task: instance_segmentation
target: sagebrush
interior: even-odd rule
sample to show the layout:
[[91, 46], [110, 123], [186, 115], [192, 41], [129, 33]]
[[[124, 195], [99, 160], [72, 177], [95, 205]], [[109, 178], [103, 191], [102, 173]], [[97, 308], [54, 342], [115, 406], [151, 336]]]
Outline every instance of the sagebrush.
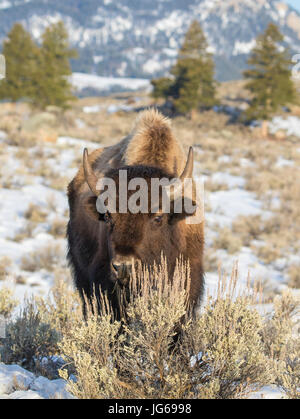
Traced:
[[[58, 277], [54, 288], [49, 298], [29, 302], [19, 317], [9, 325], [9, 337], [2, 349], [4, 362], [18, 363], [36, 371], [40, 358], [58, 356], [65, 361], [59, 373], [67, 382], [68, 392], [80, 399], [123, 398], [222, 399], [245, 398], [265, 385], [273, 384], [282, 389], [287, 398], [299, 398], [300, 345], [297, 324], [299, 301], [290, 291], [274, 298], [274, 311], [267, 315], [261, 314], [261, 293], [258, 287], [249, 287], [242, 294], [237, 291], [238, 269], [234, 269], [231, 278], [227, 279], [221, 275], [217, 294], [207, 298], [198, 315], [193, 315], [188, 308], [189, 266], [183, 261], [178, 261], [173, 279], [168, 278], [166, 263], [163, 259], [161, 264], [150, 271], [141, 266], [134, 269], [130, 286], [130, 298], [120, 291], [120, 295], [124, 300], [124, 319], [120, 322], [115, 320], [105, 295], [101, 295], [100, 301], [95, 301], [84, 319], [78, 296], [69, 284]], [[100, 302], [102, 309], [101, 317], [96, 312]]]

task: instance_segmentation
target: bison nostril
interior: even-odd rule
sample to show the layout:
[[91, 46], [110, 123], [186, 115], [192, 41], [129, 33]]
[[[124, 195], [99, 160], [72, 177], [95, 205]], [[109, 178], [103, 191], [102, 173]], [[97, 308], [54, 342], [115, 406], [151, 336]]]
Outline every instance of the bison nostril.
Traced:
[[111, 262], [111, 269], [114, 274], [119, 282], [124, 284], [125, 283], [130, 279], [130, 275], [132, 274], [132, 265], [128, 263], [122, 263], [118, 264], [114, 262]]

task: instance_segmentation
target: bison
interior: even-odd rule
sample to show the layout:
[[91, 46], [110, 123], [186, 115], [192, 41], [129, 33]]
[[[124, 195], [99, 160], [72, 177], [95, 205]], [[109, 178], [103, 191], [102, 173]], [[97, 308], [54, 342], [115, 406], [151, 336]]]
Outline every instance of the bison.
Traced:
[[[191, 147], [187, 159], [184, 154], [180, 145], [173, 135], [170, 121], [156, 110], [151, 109], [141, 112], [137, 119], [135, 127], [131, 133], [117, 144], [95, 150], [90, 154], [84, 150], [83, 163], [75, 177], [68, 186], [68, 195], [70, 214], [67, 231], [68, 245], [68, 259], [73, 273], [75, 284], [83, 300], [92, 298], [95, 293], [97, 297], [101, 291], [106, 293], [115, 313], [116, 318], [120, 318], [120, 309], [117, 295], [114, 291], [116, 283], [127, 270], [127, 265], [134, 259], [148, 266], [156, 262], [160, 262], [162, 251], [166, 257], [170, 276], [174, 270], [177, 258], [181, 256], [190, 262], [191, 281], [189, 295], [190, 306], [195, 309], [201, 300], [204, 283], [203, 262], [204, 224], [203, 219], [199, 224], [188, 223], [186, 218], [195, 216], [184, 211], [177, 213], [172, 204], [170, 213], [165, 212], [158, 206], [156, 212], [149, 209], [145, 212], [121, 212], [118, 204], [114, 212], [100, 213], [96, 202], [100, 193], [97, 184], [103, 177], [115, 180], [117, 199], [120, 194], [119, 174], [121, 170], [126, 172], [128, 183], [131, 179], [140, 178], [145, 179], [151, 193], [152, 179], [181, 179], [192, 178], [193, 166], [193, 151]], [[170, 201], [174, 204], [176, 198], [174, 191]], [[128, 192], [129, 200], [132, 192]]]

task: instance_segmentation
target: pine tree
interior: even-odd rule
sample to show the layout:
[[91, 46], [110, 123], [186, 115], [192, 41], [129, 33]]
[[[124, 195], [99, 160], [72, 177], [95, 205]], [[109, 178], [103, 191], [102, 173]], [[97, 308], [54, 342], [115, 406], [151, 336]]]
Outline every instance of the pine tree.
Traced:
[[75, 99], [72, 93], [72, 87], [68, 80], [68, 76], [72, 74], [69, 60], [77, 56], [76, 51], [69, 48], [68, 36], [67, 32], [62, 21], [48, 27], [45, 31], [42, 37], [42, 44], [39, 52], [38, 65], [34, 78], [35, 82], [34, 91], [32, 98], [33, 104], [41, 108], [51, 105], [57, 106], [63, 108], [68, 108], [68, 101]]
[[175, 109], [179, 112], [185, 114], [189, 113], [193, 117], [194, 113], [199, 109], [213, 106], [216, 102], [215, 93], [216, 87], [216, 83], [214, 79], [214, 63], [211, 54], [207, 52], [208, 45], [204, 34], [198, 21], [193, 21], [189, 28], [179, 53], [177, 62], [171, 71], [172, 78], [164, 78], [152, 81], [154, 88], [153, 97], [172, 97]]
[[32, 39], [29, 33], [25, 30], [21, 24], [16, 23], [8, 34], [8, 38], [4, 41], [2, 53], [4, 55], [6, 62], [6, 78], [0, 82], [0, 99], [9, 99], [14, 102], [27, 97], [30, 96], [37, 59], [38, 52], [38, 48]]
[[156, 99], [161, 98], [167, 99], [171, 95], [172, 89], [174, 82], [171, 78], [167, 77], [162, 77], [160, 78], [151, 80], [151, 83], [153, 87], [152, 96], [152, 97]]
[[244, 72], [244, 77], [249, 80], [246, 86], [252, 94], [253, 98], [249, 107], [246, 112], [246, 116], [248, 120], [263, 120], [263, 134], [267, 136], [267, 121], [282, 107], [295, 101], [296, 97], [296, 91], [291, 76], [291, 58], [287, 49], [283, 49], [281, 45], [284, 39], [278, 28], [275, 24], [270, 23], [265, 32], [258, 37], [256, 44], [248, 61], [250, 69]]

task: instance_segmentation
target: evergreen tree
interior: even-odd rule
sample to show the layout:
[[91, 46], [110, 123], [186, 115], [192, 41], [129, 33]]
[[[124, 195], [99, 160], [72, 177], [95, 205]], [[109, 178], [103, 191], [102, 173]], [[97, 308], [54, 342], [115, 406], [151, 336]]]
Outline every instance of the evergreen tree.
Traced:
[[4, 55], [6, 62], [6, 78], [0, 83], [0, 99], [9, 99], [15, 102], [19, 100], [30, 96], [33, 82], [33, 76], [36, 67], [38, 52], [38, 48], [32, 39], [29, 33], [25, 30], [21, 24], [16, 23], [8, 34], [8, 38], [4, 41], [2, 53]]
[[151, 80], [151, 83], [153, 87], [152, 95], [155, 99], [162, 98], [167, 99], [171, 95], [172, 87], [174, 83], [174, 81], [170, 78], [166, 77], [162, 77], [158, 79]]
[[48, 27], [45, 31], [42, 37], [42, 44], [39, 52], [38, 63], [34, 78], [35, 82], [34, 91], [32, 95], [32, 100], [33, 104], [39, 107], [44, 108], [49, 105], [54, 105], [63, 108], [67, 108], [69, 101], [74, 99], [72, 92], [72, 87], [68, 80], [68, 76], [72, 74], [69, 60], [77, 56], [76, 51], [69, 48], [68, 36], [67, 32], [62, 21]]
[[216, 83], [214, 79], [214, 63], [211, 54], [207, 52], [208, 45], [204, 34], [198, 21], [193, 21], [189, 28], [179, 53], [177, 62], [171, 71], [172, 78], [168, 79], [164, 78], [152, 81], [154, 88], [153, 97], [169, 97], [173, 98], [174, 108], [181, 113], [189, 113], [193, 116], [196, 110], [207, 107], [210, 107], [216, 103], [215, 93], [216, 87]]
[[281, 44], [284, 38], [275, 24], [270, 23], [265, 32], [258, 37], [256, 44], [248, 61], [250, 69], [244, 72], [244, 77], [248, 79], [247, 87], [253, 96], [250, 106], [246, 112], [246, 116], [249, 120], [254, 119], [263, 120], [263, 134], [267, 135], [267, 122], [281, 107], [294, 102], [296, 98], [296, 91], [291, 76], [291, 59], [288, 50], [282, 48]]

